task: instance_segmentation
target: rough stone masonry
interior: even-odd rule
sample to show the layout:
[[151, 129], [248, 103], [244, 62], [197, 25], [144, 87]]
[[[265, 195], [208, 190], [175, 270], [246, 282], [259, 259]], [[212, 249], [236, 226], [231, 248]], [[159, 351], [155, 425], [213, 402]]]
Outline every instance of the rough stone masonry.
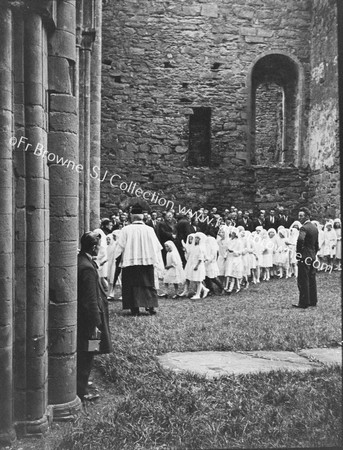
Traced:
[[[104, 2], [102, 120], [102, 170], [120, 174], [123, 180], [136, 182], [145, 190], [157, 191], [165, 198], [186, 206], [226, 206], [232, 204], [250, 207], [270, 207], [281, 203], [294, 209], [306, 204], [313, 208], [317, 217], [334, 216], [339, 212], [337, 54], [336, 0], [220, 0], [216, 1], [190, 0], [178, 1], [120, 0]], [[103, 215], [116, 206], [127, 204], [127, 194], [105, 181], [101, 185], [101, 203]]]

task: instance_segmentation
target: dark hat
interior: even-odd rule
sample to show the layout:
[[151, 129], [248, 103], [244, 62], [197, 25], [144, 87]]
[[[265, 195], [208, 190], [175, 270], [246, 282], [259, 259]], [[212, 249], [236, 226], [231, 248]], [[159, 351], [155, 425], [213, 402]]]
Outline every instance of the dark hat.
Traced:
[[134, 214], [143, 214], [143, 208], [138, 204], [136, 204], [132, 206], [131, 213]]

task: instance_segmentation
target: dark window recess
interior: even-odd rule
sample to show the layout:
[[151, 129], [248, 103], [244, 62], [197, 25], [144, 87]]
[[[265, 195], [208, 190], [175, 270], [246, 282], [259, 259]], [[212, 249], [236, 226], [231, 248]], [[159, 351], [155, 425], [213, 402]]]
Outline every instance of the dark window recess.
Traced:
[[189, 84], [188, 86], [188, 83], [182, 83], [182, 88], [188, 88]]
[[73, 60], [68, 59], [69, 71], [69, 75], [72, 92], [72, 95], [75, 96], [76, 88], [75, 83], [75, 79], [76, 75], [75, 72], [76, 68], [75, 65], [75, 61]]
[[218, 70], [222, 64], [217, 62], [213, 64], [211, 68], [211, 70]]
[[166, 62], [164, 62], [164, 68], [174, 68], [174, 66], [168, 61]]
[[180, 102], [183, 103], [192, 103], [192, 100], [187, 98], [180, 98]]
[[189, 128], [189, 142], [188, 163], [192, 166], [210, 166], [211, 149], [210, 144], [211, 128], [211, 108], [207, 107], [198, 107], [193, 109], [194, 113], [190, 115]]
[[122, 81], [122, 77], [120, 76], [114, 76], [114, 82], [117, 83], [121, 83]]
[[103, 64], [111, 66], [110, 65], [112, 64], [112, 60], [108, 59], [104, 59], [102, 62]]

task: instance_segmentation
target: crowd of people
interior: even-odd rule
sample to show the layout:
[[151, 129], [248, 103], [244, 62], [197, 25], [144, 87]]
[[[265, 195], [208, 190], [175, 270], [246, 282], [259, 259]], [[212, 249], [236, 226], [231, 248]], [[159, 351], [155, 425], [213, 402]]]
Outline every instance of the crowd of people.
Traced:
[[[257, 284], [263, 281], [268, 281], [272, 278], [297, 277], [297, 258], [296, 245], [301, 224], [289, 215], [289, 211], [282, 207], [271, 209], [267, 212], [261, 209], [255, 216], [251, 210], [239, 210], [233, 206], [219, 214], [216, 207], [209, 210], [201, 208], [194, 213], [176, 216], [174, 211], [143, 213], [143, 222], [153, 229], [162, 247], [161, 253], [164, 265], [162, 269], [155, 270], [154, 280], [160, 296], [167, 296], [167, 290], [162, 288], [162, 279], [166, 287], [170, 284], [174, 286], [173, 298], [188, 296], [191, 281], [195, 282], [196, 290], [193, 299], [203, 298], [214, 293], [224, 293], [230, 294], [248, 288], [250, 283]], [[104, 283], [108, 282], [108, 297], [112, 299], [115, 285], [120, 279], [120, 258], [114, 257], [121, 230], [131, 223], [130, 214], [120, 210], [115, 214], [102, 220], [99, 228], [93, 231], [101, 235], [101, 244], [98, 260], [100, 275]], [[341, 222], [338, 218], [334, 220], [329, 219], [323, 224], [316, 220], [311, 221], [318, 229], [319, 248], [314, 266], [319, 271], [341, 270]]]
[[81, 236], [81, 247], [78, 257], [78, 318], [77, 341], [77, 393], [83, 402], [96, 399], [100, 395], [89, 391], [89, 378], [95, 353], [111, 353], [112, 348], [109, 324], [108, 301], [114, 298], [115, 283], [121, 283], [123, 309], [130, 309], [133, 316], [139, 316], [141, 306], [151, 315], [157, 314], [155, 308], [158, 304], [158, 295], [165, 298], [169, 293], [169, 286], [174, 287], [172, 298], [191, 296], [194, 301], [215, 293], [231, 295], [249, 287], [250, 283], [257, 284], [263, 281], [267, 282], [273, 277], [281, 278], [296, 277], [299, 291], [299, 302], [291, 306], [304, 310], [317, 305], [316, 271], [341, 270], [341, 219], [328, 220], [323, 224], [311, 219], [311, 212], [306, 207], [298, 212], [298, 220], [294, 220], [284, 208], [272, 209], [267, 213], [260, 210], [255, 218], [250, 210], [240, 211], [233, 207], [219, 215], [216, 208], [209, 211], [202, 208], [194, 214], [190, 212], [176, 216], [173, 211], [145, 213], [137, 203], [128, 213], [121, 211], [111, 217], [101, 220], [100, 227]]

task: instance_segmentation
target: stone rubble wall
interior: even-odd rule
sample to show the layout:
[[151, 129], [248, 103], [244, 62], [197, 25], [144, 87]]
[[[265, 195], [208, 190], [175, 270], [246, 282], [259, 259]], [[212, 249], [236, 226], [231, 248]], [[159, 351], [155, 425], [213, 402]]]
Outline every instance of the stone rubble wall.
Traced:
[[307, 146], [309, 154], [308, 162], [312, 170], [310, 186], [315, 195], [311, 206], [316, 213], [324, 217], [334, 217], [338, 215], [340, 210], [340, 171], [339, 158], [340, 152], [338, 130], [338, 116], [337, 49], [337, 37], [336, 2], [332, 0], [315, 0], [313, 6], [311, 65], [311, 102], [309, 116], [309, 129]]
[[[306, 122], [309, 115], [311, 64], [311, 51], [312, 1], [248, 0], [214, 1], [190, 0], [184, 1], [120, 0], [116, 2], [104, 1], [103, 46], [102, 132], [102, 173], [117, 174], [116, 185], [123, 181], [138, 183], [143, 191], [158, 191], [163, 198], [188, 206], [213, 206], [224, 207], [232, 203], [262, 207], [269, 203], [294, 201], [294, 207], [309, 199], [308, 180], [302, 180], [303, 187], [293, 185], [303, 177], [299, 170], [273, 166], [271, 160], [265, 167], [269, 178], [260, 175], [263, 168], [247, 167], [248, 76], [256, 59], [272, 51], [296, 57], [304, 71], [304, 126], [302, 143], [308, 142]], [[188, 144], [189, 116], [194, 113], [192, 107], [211, 107], [211, 167], [193, 167], [188, 165]], [[113, 188], [107, 179], [101, 183], [101, 216], [107, 215], [115, 206], [127, 204], [128, 193], [118, 187]], [[281, 171], [289, 187], [280, 193], [276, 182]], [[270, 193], [261, 195], [267, 189]]]

